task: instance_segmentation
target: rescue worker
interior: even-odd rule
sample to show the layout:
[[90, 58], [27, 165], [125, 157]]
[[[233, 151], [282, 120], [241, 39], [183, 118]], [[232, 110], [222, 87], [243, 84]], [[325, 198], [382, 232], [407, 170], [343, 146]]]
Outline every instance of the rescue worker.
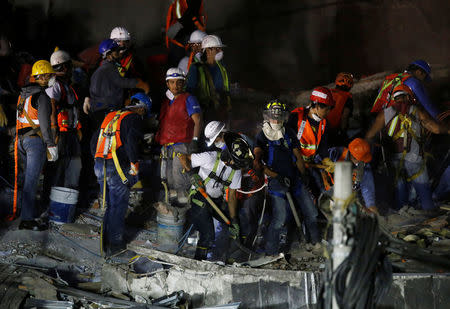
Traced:
[[254, 165], [257, 170], [263, 169], [265, 174], [269, 177], [268, 187], [268, 191], [272, 204], [272, 218], [267, 233], [265, 251], [267, 255], [277, 255], [280, 250], [280, 233], [284, 228], [285, 230], [289, 215], [289, 206], [286, 194], [288, 192], [292, 195], [295, 202], [295, 207], [300, 209], [307, 231], [310, 243], [318, 245], [321, 239], [317, 223], [318, 212], [310, 196], [302, 182], [301, 178], [305, 171], [304, 161], [303, 161], [299, 143], [294, 131], [285, 125], [288, 115], [285, 104], [279, 102], [275, 100], [269, 102], [266, 106], [264, 112], [264, 121], [262, 131], [258, 133], [254, 150], [255, 156], [255, 163]]
[[231, 109], [231, 102], [229, 80], [227, 71], [222, 63], [223, 55], [223, 48], [225, 47], [220, 38], [214, 35], [206, 35], [202, 41], [202, 49], [206, 58], [205, 62], [198, 62], [191, 65], [187, 78], [186, 88], [188, 92], [195, 94], [199, 101], [203, 111], [204, 119], [209, 120], [215, 119], [222, 120], [226, 120]]
[[[224, 212], [227, 220], [230, 220], [229, 225], [228, 233], [231, 238], [238, 240], [240, 235], [239, 218], [237, 206], [236, 191], [241, 185], [241, 168], [245, 168], [251, 165], [253, 157], [249, 146], [242, 137], [235, 133], [231, 132], [227, 132], [224, 136], [226, 147], [223, 151], [212, 151], [188, 155], [181, 155], [179, 158], [184, 168], [191, 173], [191, 182], [192, 184], [190, 196], [191, 205], [190, 214], [190, 219], [200, 234], [200, 236], [195, 254], [195, 259], [200, 260], [206, 259], [209, 251], [215, 244], [215, 256], [224, 256], [221, 260], [226, 260], [224, 244], [213, 243], [215, 239], [224, 239], [223, 235], [215, 235], [214, 230], [213, 217], [217, 219], [221, 225], [220, 230], [225, 231], [223, 228], [225, 224], [224, 220], [207, 200], [206, 197], [214, 202], [222, 211], [221, 206], [224, 203], [224, 197], [227, 201], [228, 208]], [[191, 170], [199, 166], [199, 171], [197, 175]], [[224, 196], [228, 191], [228, 199]]]
[[188, 173], [183, 173], [183, 168], [176, 156], [180, 154], [190, 154], [199, 150], [199, 139], [201, 132], [202, 123], [201, 118], [201, 109], [196, 97], [184, 91], [185, 77], [182, 71], [178, 68], [170, 68], [166, 74], [166, 84], [168, 89], [166, 93], [167, 98], [163, 101], [159, 118], [160, 123], [158, 131], [156, 135], [156, 141], [162, 146], [161, 151], [161, 158], [167, 160], [167, 167], [166, 174], [171, 198], [176, 199], [180, 207], [188, 206], [187, 192], [190, 186]]
[[407, 183], [411, 183], [415, 189], [419, 198], [422, 209], [431, 212], [435, 209], [435, 205], [433, 201], [426, 164], [426, 155], [421, 143], [422, 133], [423, 128], [435, 134], [450, 134], [450, 130], [442, 124], [437, 123], [423, 107], [417, 104], [416, 97], [410, 88], [405, 84], [401, 84], [393, 89], [393, 105], [385, 109], [378, 114], [372, 126], [366, 134], [366, 139], [370, 140], [379, 132], [383, 129], [389, 140], [393, 142], [393, 153], [391, 164], [395, 171], [396, 199], [396, 209], [399, 209], [408, 203], [409, 192]]
[[[241, 170], [242, 174], [242, 181], [241, 190], [237, 190], [237, 196], [239, 212], [239, 219], [242, 227], [241, 238], [244, 245], [250, 248], [257, 229], [258, 207], [262, 202], [263, 195], [264, 191], [252, 192], [259, 189], [264, 185], [264, 177], [262, 174], [262, 170], [256, 170], [250, 167], [247, 168]], [[225, 123], [218, 121], [210, 121], [205, 127], [204, 133], [206, 145], [208, 149], [217, 150], [224, 150], [226, 146], [224, 138], [225, 132]], [[239, 134], [249, 145], [252, 149], [255, 143], [243, 134]]]
[[100, 186], [103, 199], [107, 206], [102, 225], [102, 251], [109, 257], [125, 247], [124, 239], [125, 217], [129, 199], [130, 189], [138, 180], [139, 171], [138, 148], [138, 142], [143, 138], [141, 127], [143, 117], [149, 117], [152, 103], [150, 98], [142, 93], [138, 93], [132, 97], [130, 105], [120, 110], [111, 112], [107, 114], [101, 125], [99, 133], [94, 135], [91, 141], [91, 150], [94, 155], [95, 161], [94, 169]]
[[[428, 95], [424, 86], [424, 82], [429, 82], [432, 80], [430, 75], [431, 73], [431, 66], [425, 61], [419, 59], [411, 62], [403, 73], [398, 73], [392, 74], [386, 77], [385, 82], [393, 79], [393, 87], [395, 87], [402, 83], [409, 87], [413, 93], [418, 103], [436, 120], [441, 111], [432, 103]], [[387, 98], [383, 98], [384, 90], [382, 87], [371, 111], [377, 113], [381, 111], [381, 109], [388, 106], [383, 105], [392, 103], [391, 98], [392, 93], [386, 94]]]
[[80, 144], [81, 136], [81, 124], [79, 123], [78, 96], [71, 85], [72, 69], [72, 62], [71, 58], [67, 52], [61, 50], [57, 50], [50, 56], [50, 62], [56, 74], [56, 78], [54, 82], [50, 84], [46, 91], [51, 100], [52, 108], [52, 125], [56, 130], [58, 150], [58, 160], [56, 163], [52, 185], [78, 189], [79, 179], [81, 168], [81, 148]]
[[169, 7], [166, 19], [166, 46], [169, 51], [168, 65], [172, 67], [177, 66], [180, 60], [184, 57], [186, 50], [186, 43], [188, 40], [191, 33], [196, 30], [200, 30], [204, 32], [206, 28], [206, 18], [204, 10], [203, 0], [173, 0]]
[[189, 52], [189, 57], [187, 56], [183, 57], [178, 64], [178, 68], [180, 68], [186, 76], [192, 63], [201, 62], [202, 51], [201, 44], [203, 39], [207, 34], [200, 30], [196, 30], [190, 34], [190, 38], [187, 45]]
[[[326, 118], [329, 113], [334, 107], [335, 103], [330, 90], [325, 87], [316, 87], [312, 92], [310, 98], [310, 105], [307, 107], [299, 107], [293, 110], [290, 115], [287, 126], [297, 132], [297, 139], [300, 143], [300, 151], [303, 159], [307, 165], [310, 165], [306, 172], [311, 176], [313, 182], [305, 183], [312, 191], [313, 195], [317, 198], [323, 191], [323, 178], [328, 176], [322, 171], [312, 167], [313, 164], [321, 162], [324, 158], [328, 157], [328, 127]], [[307, 182], [308, 177], [304, 177], [304, 181]]]
[[120, 61], [121, 57], [119, 45], [113, 40], [109, 39], [102, 41], [99, 47], [99, 52], [102, 56], [104, 60], [102, 64], [93, 74], [91, 78], [90, 93], [90, 102], [84, 102], [89, 108], [82, 107], [89, 110], [97, 129], [104, 118], [105, 114], [112, 110], [121, 109], [124, 105], [124, 89], [137, 88], [142, 89], [145, 93], [149, 93], [149, 85], [141, 80], [133, 78], [126, 78], [121, 76], [117, 68], [121, 66]]
[[329, 113], [326, 118], [329, 125], [329, 139], [331, 146], [344, 146], [347, 142], [347, 131], [349, 124], [349, 120], [353, 110], [353, 99], [350, 90], [353, 86], [353, 77], [352, 73], [342, 72], [337, 75], [335, 82], [336, 88], [330, 89], [335, 102], [335, 106]]
[[[16, 140], [16, 153], [19, 152], [21, 157], [24, 161], [24, 176], [23, 189], [21, 203], [22, 207], [21, 212], [21, 221], [19, 225], [19, 229], [44, 230], [48, 228], [47, 223], [37, 220], [38, 216], [35, 201], [39, 179], [41, 173], [46, 159], [46, 152], [48, 161], [56, 161], [58, 158], [58, 148], [54, 141], [51, 129], [51, 123], [50, 119], [52, 110], [50, 100], [45, 90], [51, 80], [55, 79], [55, 72], [49, 62], [45, 60], [39, 60], [33, 64], [31, 76], [36, 81], [22, 88], [18, 101], [17, 109]], [[15, 190], [17, 193], [17, 155], [15, 155], [16, 159], [16, 181]], [[17, 204], [17, 200], [15, 196], [15, 205]]]
[[121, 57], [120, 61], [120, 65], [118, 68], [119, 72], [122, 77], [127, 77], [142, 78], [144, 74], [136, 69], [142, 68], [142, 65], [136, 63], [137, 61], [131, 42], [131, 35], [126, 28], [120, 26], [113, 28], [110, 35], [110, 39], [115, 41], [119, 45]]
[[[374, 179], [371, 167], [369, 163], [372, 161], [372, 156], [370, 146], [368, 142], [361, 138], [356, 138], [348, 144], [348, 147], [333, 147], [329, 149], [329, 157], [332, 162], [342, 162], [344, 161], [351, 162], [353, 166], [353, 189], [361, 194], [364, 201], [365, 209], [369, 212], [378, 214], [378, 208], [376, 207]], [[328, 171], [334, 174], [334, 164], [328, 166]]]

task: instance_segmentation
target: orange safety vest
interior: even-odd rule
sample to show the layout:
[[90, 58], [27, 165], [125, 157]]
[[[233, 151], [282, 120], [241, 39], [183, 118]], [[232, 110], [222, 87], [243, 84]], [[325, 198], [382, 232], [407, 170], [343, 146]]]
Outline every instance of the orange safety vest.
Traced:
[[128, 55], [120, 60], [121, 66], [120, 68], [119, 66], [119, 72], [122, 77], [124, 77], [126, 73], [129, 69], [132, 63], [133, 59], [133, 55], [130, 53], [128, 53]]
[[[121, 121], [128, 115], [134, 113], [130, 111], [121, 112], [123, 111], [114, 111], [107, 114], [101, 125], [101, 127], [96, 149], [95, 158], [98, 158], [112, 159], [113, 157], [110, 145], [111, 145], [111, 141], [108, 145], [109, 149], [106, 158], [104, 156], [104, 152], [105, 142], [109, 139], [106, 137], [110, 137], [111, 139], [116, 138], [116, 149], [121, 148], [122, 144], [120, 136], [120, 129]], [[117, 125], [116, 130], [111, 129], [116, 121]]]
[[[39, 127], [38, 112], [38, 110], [33, 107], [31, 103], [32, 101], [32, 95], [23, 100], [20, 95], [17, 104], [18, 108], [17, 113], [17, 129], [19, 130], [25, 128], [32, 127], [32, 126], [28, 121], [24, 114], [24, 111], [26, 111], [29, 117], [33, 122], [35, 125]], [[19, 111], [20, 107], [19, 107], [23, 102], [23, 109], [24, 110], [20, 112]]]
[[342, 114], [343, 110], [348, 99], [352, 97], [352, 93], [338, 89], [331, 89], [333, 99], [334, 99], [335, 103], [335, 107], [331, 110], [326, 118], [328, 121], [331, 128], [337, 128], [340, 126]]
[[[61, 97], [58, 103], [57, 124], [60, 132], [66, 132], [70, 129], [69, 125], [69, 111], [64, 107], [72, 105], [68, 101], [67, 91], [63, 83], [58, 81], [61, 92]], [[73, 95], [75, 99], [74, 105], [79, 98], [76, 92], [72, 86], [68, 85], [69, 90]], [[78, 120], [75, 126], [75, 123], [73, 128], [81, 130], [81, 124]]]
[[297, 134], [297, 138], [300, 143], [300, 149], [302, 156], [305, 161], [311, 161], [317, 150], [320, 143], [322, 137], [325, 131], [326, 123], [326, 119], [322, 119], [319, 124], [318, 128], [318, 132], [314, 132], [314, 131], [309, 121], [304, 107], [300, 107], [293, 110], [292, 113], [298, 113]]
[[[181, 18], [188, 8], [187, 0], [174, 0], [170, 7], [169, 7], [166, 19], [166, 34], [169, 28], [174, 24]], [[206, 28], [206, 18], [204, 14], [204, 6], [202, 0], [198, 14], [198, 17], [193, 17], [193, 21], [197, 29], [205, 32]], [[186, 46], [179, 42], [173, 39], [171, 39], [166, 35], [166, 47], [169, 48], [169, 42], [170, 42], [183, 48], [186, 48]]]

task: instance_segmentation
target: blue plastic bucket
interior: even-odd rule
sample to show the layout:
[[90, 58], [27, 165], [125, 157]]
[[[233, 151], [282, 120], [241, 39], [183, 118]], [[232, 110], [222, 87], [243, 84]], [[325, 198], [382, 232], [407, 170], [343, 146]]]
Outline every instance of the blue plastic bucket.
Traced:
[[73, 189], [62, 187], [52, 187], [50, 195], [49, 220], [53, 222], [60, 223], [68, 223], [73, 222], [75, 211], [77, 201], [79, 192]]
[[183, 235], [183, 232], [185, 220], [185, 214], [179, 214], [177, 219], [171, 215], [164, 215], [157, 213], [157, 241], [159, 245], [160, 250], [173, 253], [177, 250], [179, 241]]

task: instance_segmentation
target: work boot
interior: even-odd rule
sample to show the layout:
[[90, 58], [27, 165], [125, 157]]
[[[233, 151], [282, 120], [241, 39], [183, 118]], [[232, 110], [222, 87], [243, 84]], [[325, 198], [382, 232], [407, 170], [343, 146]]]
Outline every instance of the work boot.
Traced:
[[200, 261], [208, 259], [207, 258], [208, 249], [203, 247], [199, 247], [197, 246], [194, 258], [195, 259]]
[[19, 230], [26, 230], [39, 231], [43, 231], [48, 229], [48, 224], [44, 222], [40, 222], [36, 220], [22, 220], [19, 225]]

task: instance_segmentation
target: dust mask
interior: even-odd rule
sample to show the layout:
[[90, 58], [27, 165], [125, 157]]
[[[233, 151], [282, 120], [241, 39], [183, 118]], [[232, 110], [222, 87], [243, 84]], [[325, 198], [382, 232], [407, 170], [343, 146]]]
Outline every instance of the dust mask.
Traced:
[[221, 142], [215, 142], [214, 145], [216, 147], [223, 150], [225, 146], [225, 142], [223, 141], [219, 141]]
[[275, 123], [269, 123], [272, 129], [275, 130], [281, 130], [283, 126], [283, 124], [281, 123], [273, 124]]
[[318, 122], [319, 122], [323, 119], [317, 115], [318, 114], [312, 113], [311, 118], [312, 116], [312, 119]]
[[174, 98], [174, 96], [172, 92], [168, 89], [166, 92], [166, 96], [169, 100], [173, 100]]
[[223, 51], [218, 52], [215, 56], [215, 60], [218, 61], [222, 60], [224, 55]]

